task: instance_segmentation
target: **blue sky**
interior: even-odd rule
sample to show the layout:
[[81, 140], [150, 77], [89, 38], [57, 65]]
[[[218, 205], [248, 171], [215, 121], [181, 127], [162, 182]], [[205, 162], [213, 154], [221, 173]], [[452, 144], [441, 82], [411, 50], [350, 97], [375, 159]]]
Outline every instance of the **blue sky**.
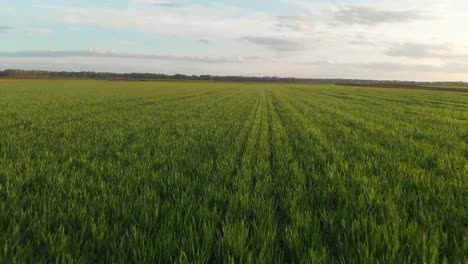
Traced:
[[468, 36], [465, 28], [468, 23], [468, 2], [463, 0], [414, 0], [410, 2], [401, 0], [382, 0], [378, 1], [362, 0], [332, 1], [319, 0], [242, 0], [238, 1], [182, 0], [71, 0], [67, 1], [49, 0], [19, 0], [13, 1], [1, 0], [3, 5], [0, 11], [0, 69], [11, 68], [57, 70], [83, 70], [125, 72], [146, 72], [229, 75], [266, 75], [320, 78], [351, 78], [417, 80], [468, 80]]

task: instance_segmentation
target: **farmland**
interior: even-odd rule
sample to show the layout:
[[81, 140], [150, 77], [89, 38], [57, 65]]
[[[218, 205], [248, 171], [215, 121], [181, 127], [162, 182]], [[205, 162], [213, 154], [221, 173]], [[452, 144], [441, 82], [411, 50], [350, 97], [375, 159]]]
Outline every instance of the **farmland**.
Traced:
[[468, 85], [437, 85], [431, 84], [429, 85], [422, 85], [425, 86], [434, 87], [449, 88], [459, 88], [468, 89]]
[[25, 262], [157, 262], [242, 263], [246, 262], [375, 263], [467, 263], [468, 245], [468, 93], [345, 87], [333, 85], [200, 82], [121, 82], [77, 80], [36, 81], [32, 80], [0, 80], [0, 263]]

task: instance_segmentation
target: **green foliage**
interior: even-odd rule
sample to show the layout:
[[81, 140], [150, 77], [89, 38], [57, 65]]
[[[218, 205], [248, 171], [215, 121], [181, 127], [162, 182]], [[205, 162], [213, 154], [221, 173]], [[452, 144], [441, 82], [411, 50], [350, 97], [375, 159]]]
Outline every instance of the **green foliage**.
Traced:
[[466, 263], [468, 247], [468, 95], [457, 93], [342, 87], [332, 85], [178, 82], [40, 81], [0, 81], [0, 263], [44, 262], [91, 263], [99, 262], [226, 263]]

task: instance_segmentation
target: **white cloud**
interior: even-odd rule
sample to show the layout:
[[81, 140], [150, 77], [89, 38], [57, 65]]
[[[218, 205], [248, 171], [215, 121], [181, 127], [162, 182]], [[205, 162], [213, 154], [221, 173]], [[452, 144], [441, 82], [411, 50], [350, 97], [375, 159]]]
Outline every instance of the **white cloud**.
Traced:
[[374, 25], [384, 23], [404, 23], [411, 22], [417, 20], [430, 19], [427, 17], [414, 10], [381, 10], [373, 7], [365, 6], [347, 6], [341, 8], [335, 12], [333, 16], [334, 22], [347, 25], [351, 24], [355, 24]]
[[275, 30], [277, 22], [276, 17], [261, 13], [250, 14], [246, 14], [241, 10], [221, 5], [216, 5], [208, 7], [200, 6], [185, 6], [174, 10], [141, 8], [137, 5], [129, 8], [128, 10], [120, 10], [98, 9], [91, 10], [83, 8], [67, 8], [60, 11], [63, 15], [64, 22], [70, 24], [82, 24], [93, 25], [106, 28], [135, 31], [149, 33], [155, 33], [162, 34], [184, 38], [203, 39], [221, 38], [236, 39], [251, 35], [255, 36], [274, 33], [275, 35], [284, 33], [295, 34], [295, 32], [284, 29], [280, 30]]
[[457, 53], [451, 44], [431, 44], [409, 43], [405, 43], [403, 44], [397, 44], [392, 46], [386, 53], [387, 55], [395, 57], [420, 58], [429, 58], [460, 59], [464, 59], [468, 58], [468, 54], [463, 54]]
[[146, 4], [155, 6], [160, 7], [178, 7], [183, 5], [184, 4], [180, 1], [170, 0], [133, 0], [133, 3], [138, 4]]
[[284, 52], [302, 51], [302, 50], [306, 49], [306, 45], [304, 40], [302, 39], [281, 38], [273, 37], [260, 37], [251, 36], [243, 38], [247, 41], [256, 44], [268, 47], [269, 48], [277, 51]]
[[54, 50], [46, 51], [42, 50], [30, 51], [0, 52], [0, 57], [9, 58], [73, 58], [77, 57], [88, 58], [113, 58], [124, 59], [147, 60], [175, 61], [205, 63], [242, 63], [260, 60], [261, 58], [255, 56], [243, 57], [204, 57], [182, 56], [150, 54], [136, 53], [119, 53], [111, 51], [105, 51], [97, 49], [89, 49], [87, 50], [74, 50], [58, 51]]
[[57, 33], [53, 30], [48, 28], [31, 28], [27, 31], [31, 34], [29, 35], [38, 36], [52, 36], [56, 34]]

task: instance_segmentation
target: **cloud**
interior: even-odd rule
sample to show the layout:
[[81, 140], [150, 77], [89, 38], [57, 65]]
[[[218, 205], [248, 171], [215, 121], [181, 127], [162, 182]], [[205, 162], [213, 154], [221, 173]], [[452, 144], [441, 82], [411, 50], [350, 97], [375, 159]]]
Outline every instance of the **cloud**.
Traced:
[[371, 41], [365, 40], [352, 40], [348, 42], [349, 44], [359, 46], [367, 46], [376, 47], [377, 45], [377, 44]]
[[183, 5], [180, 3], [169, 1], [155, 1], [151, 4], [154, 6], [163, 7], [179, 7]]
[[79, 50], [57, 51], [27, 51], [5, 52], [0, 52], [0, 57], [9, 58], [57, 58], [80, 57], [109, 58], [132, 59], [156, 60], [189, 62], [208, 63], [242, 63], [261, 60], [261, 58], [256, 56], [236, 57], [207, 57], [185, 56], [162, 55], [150, 54], [124, 53], [118, 53], [110, 51], [104, 51], [94, 50]]
[[445, 47], [425, 44], [404, 43], [406, 44], [403, 44], [394, 45], [385, 53], [389, 56], [396, 57], [405, 57], [418, 58], [431, 57], [438, 56], [439, 51], [445, 51], [449, 50]]
[[[15, 31], [15, 35], [5, 39], [4, 52], [8, 46], [13, 51], [22, 35], [27, 37], [31, 42], [22, 42], [20, 49], [43, 49], [48, 46], [69, 52], [43, 52], [32, 57], [9, 54], [0, 60], [31, 65], [42, 65], [46, 62], [61, 62], [60, 67], [80, 63], [94, 69], [144, 71], [156, 72], [163, 71], [188, 73], [282, 75], [312, 77], [330, 76], [334, 77], [412, 79], [468, 79], [468, 71], [462, 73], [468, 59], [468, 37], [464, 33], [468, 18], [465, 13], [468, 7], [468, 0], [382, 0], [378, 1], [362, 0], [328, 1], [295, 0], [255, 1], [255, 5], [245, 1], [129, 0], [118, 4], [103, 4], [99, 1], [84, 1], [78, 5], [62, 1], [44, 5], [40, 13], [44, 23], [36, 23], [28, 12], [12, 12], [18, 19], [25, 22], [26, 27]], [[64, 30], [57, 30], [54, 38], [48, 39], [40, 36], [53, 33], [41, 30], [33, 34], [27, 27], [42, 27], [46, 26], [52, 29], [64, 27], [81, 29], [72, 33], [83, 42], [54, 41], [58, 39], [67, 39], [69, 34]], [[124, 51], [137, 54], [86, 50], [89, 41], [95, 42], [95, 46]], [[455, 71], [457, 75], [437, 75], [436, 72]], [[253, 54], [262, 58], [248, 57]], [[316, 62], [305, 65], [304, 61]], [[7, 32], [4, 26], [0, 32]]]
[[460, 59], [464, 59], [468, 58], [468, 54], [458, 54], [454, 51], [450, 45], [433, 45], [429, 44], [409, 43], [404, 43], [391, 46], [390, 49], [387, 50], [386, 55], [393, 57], [420, 58], [425, 58]]
[[283, 29], [290, 31], [301, 32], [306, 32], [312, 30], [312, 27], [306, 17], [302, 16], [279, 16], [278, 19], [278, 23], [276, 24], [278, 28]]
[[159, 7], [178, 7], [183, 5], [182, 3], [177, 1], [163, 0], [134, 0], [133, 2], [137, 4], [147, 4]]
[[5, 33], [12, 29], [12, 27], [6, 26], [0, 26], [0, 33]]
[[[466, 73], [468, 70], [468, 64], [456, 63], [451, 63], [436, 65], [432, 64], [414, 63], [386, 62], [368, 62], [364, 63], [352, 62], [320, 61], [311, 61], [303, 63], [306, 65], [316, 66], [338, 72], [341, 71], [347, 72], [351, 72], [354, 70], [363, 70], [377, 72], [395, 73], [396, 72], [418, 72], [422, 73], [426, 72], [453, 73]], [[363, 76], [359, 78], [367, 78]]]
[[368, 63], [358, 64], [358, 66], [374, 70], [385, 71], [389, 71], [393, 72], [398, 71], [439, 71], [443, 69], [443, 67], [431, 65], [423, 64], [407, 64], [392, 62], [371, 62], [373, 63]]
[[[141, 32], [153, 34], [160, 34], [192, 39], [196, 40], [201, 39], [223, 38], [230, 39], [239, 38], [246, 35], [256, 35], [262, 32], [270, 31], [273, 22], [264, 16], [258, 15], [249, 15], [222, 5], [212, 6], [207, 6], [185, 5], [179, 8], [170, 10], [145, 8], [138, 5], [125, 10], [106, 9], [98, 8], [94, 9], [76, 8], [67, 8], [60, 10], [64, 23], [75, 25], [90, 25], [102, 28]], [[119, 20], [114, 18], [119, 16]]]
[[56, 34], [57, 33], [53, 30], [48, 28], [32, 28], [27, 31], [29, 31], [31, 35], [46, 36], [52, 36]]
[[468, 70], [468, 65], [464, 64], [454, 63], [445, 64], [441, 65], [425, 64], [413, 64], [415, 63], [410, 64], [387, 62], [379, 62], [377, 63], [372, 63], [360, 64], [360, 67], [366, 68], [374, 70], [393, 72], [403, 71], [418, 72], [434, 72], [457, 73], [466, 73]]
[[244, 37], [244, 40], [259, 45], [265, 46], [269, 48], [277, 51], [284, 52], [297, 51], [304, 50], [306, 47], [303, 41], [289, 38], [266, 37], [260, 37], [250, 36], [248, 37]]
[[373, 7], [361, 6], [346, 6], [336, 11], [333, 16], [334, 20], [334, 23], [343, 24], [355, 24], [372, 25], [384, 23], [403, 23], [428, 18], [416, 11], [410, 10], [397, 11], [381, 10]]

